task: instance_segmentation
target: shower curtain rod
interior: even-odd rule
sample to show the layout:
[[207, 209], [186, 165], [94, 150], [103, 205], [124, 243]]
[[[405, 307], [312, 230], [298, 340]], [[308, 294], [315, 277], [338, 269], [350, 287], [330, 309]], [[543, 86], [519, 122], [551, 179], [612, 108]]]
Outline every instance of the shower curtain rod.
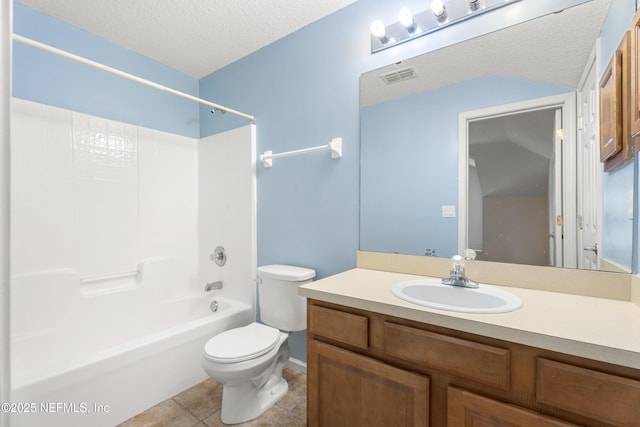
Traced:
[[231, 113], [247, 119], [251, 121], [255, 121], [254, 116], [243, 113], [203, 99], [170, 88], [134, 75], [111, 67], [68, 52], [14, 33], [12, 36], [14, 40], [31, 46], [96, 68], [160, 90], [166, 92], [203, 104], [218, 110]]

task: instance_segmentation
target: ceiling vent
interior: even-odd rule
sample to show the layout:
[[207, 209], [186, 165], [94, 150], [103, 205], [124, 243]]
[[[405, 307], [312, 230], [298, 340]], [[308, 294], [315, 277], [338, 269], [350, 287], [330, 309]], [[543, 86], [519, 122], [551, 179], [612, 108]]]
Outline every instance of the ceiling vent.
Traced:
[[412, 79], [417, 77], [414, 67], [408, 67], [403, 69], [402, 69], [380, 75], [380, 77], [385, 83], [389, 85], [399, 83], [406, 80]]

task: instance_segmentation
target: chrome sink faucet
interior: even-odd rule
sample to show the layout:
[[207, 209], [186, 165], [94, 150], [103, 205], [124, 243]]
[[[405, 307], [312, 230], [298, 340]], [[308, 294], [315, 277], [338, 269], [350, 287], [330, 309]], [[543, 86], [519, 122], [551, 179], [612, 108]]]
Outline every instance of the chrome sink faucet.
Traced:
[[480, 284], [465, 277], [465, 265], [463, 257], [459, 255], [454, 255], [451, 259], [451, 263], [450, 278], [442, 278], [442, 283], [447, 285], [471, 288], [478, 288]]

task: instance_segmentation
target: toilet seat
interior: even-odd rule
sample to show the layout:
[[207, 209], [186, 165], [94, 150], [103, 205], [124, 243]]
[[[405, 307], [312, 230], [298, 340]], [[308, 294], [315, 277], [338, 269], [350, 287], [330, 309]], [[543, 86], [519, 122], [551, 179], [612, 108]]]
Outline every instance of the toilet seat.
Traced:
[[219, 363], [234, 363], [248, 360], [256, 358], [272, 350], [277, 344], [279, 340], [280, 330], [266, 325], [255, 322], [247, 326], [233, 329], [221, 333], [213, 337], [205, 344], [204, 353], [207, 359]]

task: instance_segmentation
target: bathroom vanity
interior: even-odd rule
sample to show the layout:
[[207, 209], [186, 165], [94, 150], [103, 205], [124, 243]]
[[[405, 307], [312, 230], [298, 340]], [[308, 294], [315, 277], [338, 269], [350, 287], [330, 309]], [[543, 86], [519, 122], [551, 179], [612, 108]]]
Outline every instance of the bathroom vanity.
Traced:
[[403, 301], [390, 293], [392, 283], [418, 277], [412, 274], [357, 268], [301, 287], [300, 294], [308, 297], [308, 353], [307, 358], [308, 426], [354, 425], [461, 426], [604, 426], [640, 426], [640, 329], [631, 325], [640, 325], [640, 306], [630, 300], [595, 297], [531, 289], [504, 287], [522, 298], [523, 308], [510, 313], [494, 314], [465, 314], [431, 309]]

